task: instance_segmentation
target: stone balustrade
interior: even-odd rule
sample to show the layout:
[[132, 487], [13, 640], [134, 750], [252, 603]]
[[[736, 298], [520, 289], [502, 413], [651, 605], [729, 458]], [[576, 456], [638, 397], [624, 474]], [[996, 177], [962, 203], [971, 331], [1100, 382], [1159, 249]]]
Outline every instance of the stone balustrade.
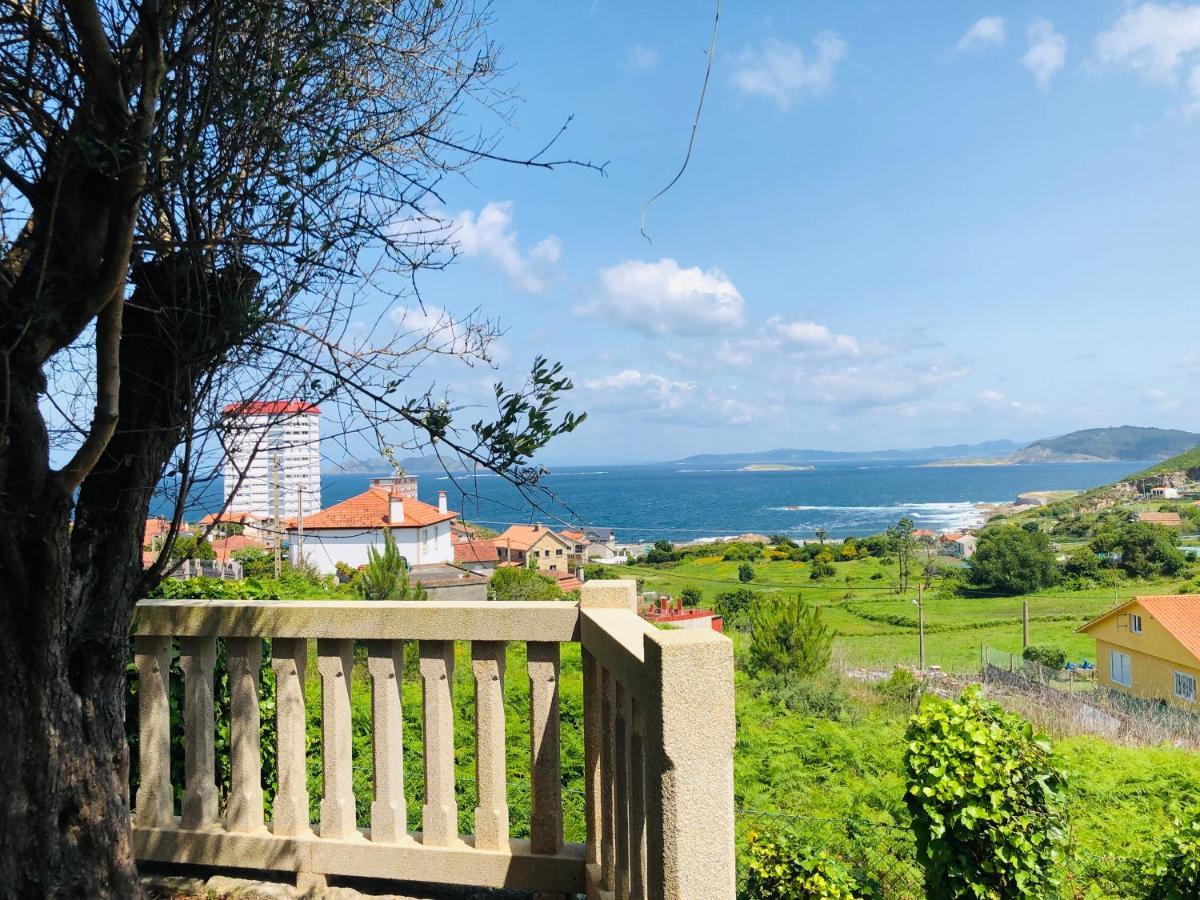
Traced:
[[[734, 736], [732, 647], [724, 636], [704, 631], [659, 631], [637, 617], [634, 581], [600, 581], [584, 585], [581, 603], [454, 601], [401, 602], [143, 601], [135, 618], [135, 661], [139, 674], [139, 783], [134, 805], [134, 848], [139, 860], [294, 873], [299, 885], [320, 886], [328, 876], [353, 876], [478, 887], [507, 887], [533, 891], [545, 898], [584, 892], [590, 898], [732, 898], [734, 894], [732, 753]], [[560, 644], [583, 645], [586, 843], [564, 842], [559, 707]], [[529, 683], [530, 815], [528, 840], [511, 838], [507, 792], [504, 683], [507, 643], [525, 642]], [[456, 641], [470, 642], [475, 705], [475, 834], [459, 835], [455, 782], [453, 685]], [[372, 691], [373, 789], [369, 823], [357, 821], [352, 776], [351, 690], [355, 642], [364, 642]], [[404, 788], [402, 694], [405, 641], [418, 641], [424, 778], [420, 832], [410, 833]], [[261, 776], [259, 700], [263, 639], [270, 639], [275, 691], [277, 788], [270, 822], [265, 819]], [[316, 824], [309, 817], [305, 679], [312, 639], [320, 678], [322, 795]], [[223, 815], [219, 809], [214, 748], [216, 640], [222, 639], [228, 666], [231, 788]], [[183, 674], [185, 773], [177, 816], [170, 767], [169, 663], [176, 640]]]

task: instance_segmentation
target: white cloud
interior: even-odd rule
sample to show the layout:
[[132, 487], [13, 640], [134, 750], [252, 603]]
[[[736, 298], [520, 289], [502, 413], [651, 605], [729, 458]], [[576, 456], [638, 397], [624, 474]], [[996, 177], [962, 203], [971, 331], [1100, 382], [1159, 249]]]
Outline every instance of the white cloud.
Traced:
[[647, 70], [656, 66], [658, 61], [658, 53], [655, 49], [639, 44], [634, 44], [627, 50], [625, 68], [631, 71]]
[[774, 316], [766, 323], [779, 337], [784, 347], [804, 353], [810, 352], [836, 356], [862, 356], [862, 349], [857, 339], [853, 336], [836, 334], [827, 326], [808, 320], [787, 321]]
[[1004, 401], [1004, 395], [1000, 392], [994, 389], [986, 389], [980, 393], [979, 397], [982, 400], [989, 403], [996, 403]]
[[808, 59], [799, 45], [771, 39], [755, 50], [748, 50], [741, 55], [740, 64], [733, 74], [733, 83], [744, 94], [765, 96], [771, 99], [782, 109], [787, 109], [797, 97], [804, 95], [817, 95], [828, 91], [832, 85], [837, 66], [848, 55], [848, 44], [834, 32], [819, 33], [814, 41], [815, 53]]
[[592, 394], [587, 400], [588, 408], [616, 409], [627, 415], [632, 412], [681, 425], [692, 427], [703, 425], [716, 427], [747, 423], [759, 416], [778, 416], [782, 411], [777, 407], [757, 401], [744, 402], [736, 386], [723, 383], [716, 387], [697, 381], [676, 380], [657, 373], [628, 368], [612, 374], [584, 380], [583, 387]]
[[1037, 19], [1028, 28], [1029, 49], [1020, 61], [1034, 75], [1039, 87], [1043, 90], [1047, 89], [1052, 78], [1065, 62], [1067, 42], [1065, 37], [1054, 30], [1053, 24], [1045, 19]]
[[936, 387], [965, 377], [970, 372], [966, 367], [933, 363], [914, 363], [910, 365], [880, 367], [876, 366], [849, 366], [841, 369], [805, 375], [801, 386], [811, 390], [816, 401], [844, 410], [858, 410], [899, 405], [926, 396]]
[[397, 333], [409, 347], [419, 347], [438, 353], [452, 354], [490, 361], [498, 361], [508, 353], [507, 349], [500, 350], [494, 346], [494, 337], [490, 328], [486, 323], [475, 317], [457, 318], [446, 309], [428, 304], [412, 307], [393, 307], [388, 314], [389, 320], [395, 325]]
[[1100, 34], [1096, 41], [1096, 55], [1101, 62], [1131, 69], [1159, 81], [1176, 82], [1185, 57], [1200, 49], [1200, 5], [1160, 4], [1151, 2], [1139, 4], [1127, 9], [1110, 29]]
[[999, 16], [989, 16], [978, 19], [956, 43], [956, 48], [959, 52], [963, 52], [986, 46], [997, 46], [1003, 44], [1006, 35], [1005, 22], [1004, 18]]
[[478, 214], [465, 210], [454, 215], [450, 223], [453, 240], [462, 254], [467, 257], [485, 257], [498, 265], [516, 289], [530, 293], [542, 293], [556, 278], [556, 266], [561, 254], [561, 242], [555, 235], [544, 238], [522, 253], [518, 240], [518, 234], [513, 228], [512, 201], [494, 201], [486, 204]]
[[739, 328], [743, 325], [744, 299], [726, 275], [717, 268], [703, 270], [698, 267], [681, 268], [674, 259], [664, 258], [656, 262], [628, 260], [601, 270], [602, 297], [597, 303], [578, 309], [578, 313], [606, 316], [618, 323], [650, 335], [687, 334], [697, 335]]

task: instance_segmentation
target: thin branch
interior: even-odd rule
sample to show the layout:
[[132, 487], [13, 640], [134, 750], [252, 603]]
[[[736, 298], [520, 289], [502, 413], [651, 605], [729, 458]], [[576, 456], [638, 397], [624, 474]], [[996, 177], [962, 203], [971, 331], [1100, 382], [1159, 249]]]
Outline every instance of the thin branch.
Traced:
[[720, 0], [716, 0], [711, 39], [708, 51], [705, 74], [684, 160], [679, 170], [667, 185], [646, 201], [642, 208], [640, 218], [640, 232], [649, 244], [653, 242], [646, 231], [646, 216], [648, 208], [675, 185], [683, 175], [690, 161], [692, 154], [708, 85], [712, 70], [717, 39], [720, 10]]

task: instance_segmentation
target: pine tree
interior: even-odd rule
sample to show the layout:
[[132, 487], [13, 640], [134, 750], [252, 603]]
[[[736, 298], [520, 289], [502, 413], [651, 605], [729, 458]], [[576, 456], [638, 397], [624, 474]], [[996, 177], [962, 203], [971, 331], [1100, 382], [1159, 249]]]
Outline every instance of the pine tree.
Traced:
[[363, 570], [357, 584], [359, 594], [365, 600], [425, 600], [428, 594], [421, 585], [409, 582], [407, 562], [399, 552], [394, 538], [389, 529], [384, 529], [384, 546], [382, 554], [373, 546], [368, 548], [368, 564]]

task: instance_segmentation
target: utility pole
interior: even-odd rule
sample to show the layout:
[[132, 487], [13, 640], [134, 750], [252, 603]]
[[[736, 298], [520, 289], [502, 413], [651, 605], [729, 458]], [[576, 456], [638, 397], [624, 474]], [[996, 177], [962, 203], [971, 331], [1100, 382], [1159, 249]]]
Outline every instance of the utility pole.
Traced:
[[926, 667], [925, 642], [923, 603], [923, 585], [920, 581], [918, 584], [918, 600], [917, 598], [918, 612], [919, 642], [919, 670], [924, 671]]
[[297, 537], [296, 560], [297, 564], [302, 564], [304, 560], [304, 541], [303, 520], [304, 514], [303, 510], [304, 492], [302, 484], [297, 490]]
[[282, 529], [280, 511], [280, 486], [279, 482], [280, 468], [280, 460], [277, 452], [272, 458], [273, 527], [274, 531], [274, 576], [277, 580], [281, 575], [281, 543]]
[[1029, 612], [1028, 601], [1023, 601], [1022, 620], [1022, 629], [1023, 649], [1028, 648], [1029, 644]]

